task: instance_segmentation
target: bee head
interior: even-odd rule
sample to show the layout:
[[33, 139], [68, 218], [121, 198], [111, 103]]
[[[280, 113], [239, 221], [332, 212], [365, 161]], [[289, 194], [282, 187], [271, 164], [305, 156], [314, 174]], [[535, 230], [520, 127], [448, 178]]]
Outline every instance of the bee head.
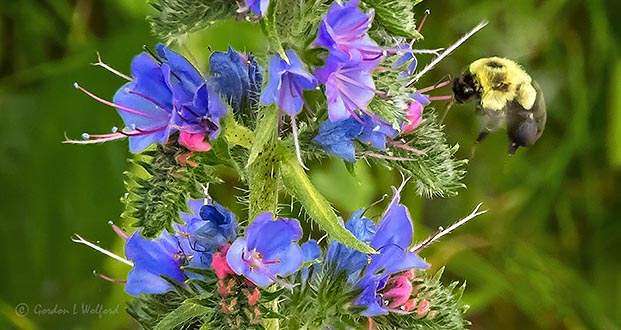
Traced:
[[459, 103], [463, 103], [469, 99], [473, 96], [477, 95], [477, 92], [473, 77], [473, 76], [470, 72], [466, 72], [461, 75], [457, 77], [453, 80], [452, 89], [455, 99]]

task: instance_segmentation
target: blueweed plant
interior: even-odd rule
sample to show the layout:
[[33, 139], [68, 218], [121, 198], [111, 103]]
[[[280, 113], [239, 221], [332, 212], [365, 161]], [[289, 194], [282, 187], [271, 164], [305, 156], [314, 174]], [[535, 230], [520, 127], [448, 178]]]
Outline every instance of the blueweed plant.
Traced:
[[[107, 134], [83, 134], [82, 139], [67, 139], [65, 143], [90, 144], [128, 138], [132, 164], [141, 170], [127, 172], [124, 218], [139, 228], [129, 235], [112, 223], [112, 228], [125, 242], [125, 257], [115, 255], [76, 235], [73, 240], [90, 246], [132, 267], [125, 280], [109, 280], [121, 283], [132, 298], [127, 311], [145, 329], [465, 329], [470, 323], [463, 318], [467, 307], [458, 302], [465, 287], [455, 282], [447, 286], [440, 282], [441, 272], [428, 274], [429, 264], [418, 254], [427, 246], [479, 214], [478, 208], [464, 219], [418, 244], [412, 242], [414, 228], [408, 209], [399, 202], [402, 189], [409, 182], [423, 198], [454, 196], [463, 186], [465, 161], [453, 158], [458, 146], [449, 145], [432, 106], [433, 102], [451, 98], [427, 94], [449, 82], [417, 89], [417, 80], [485, 25], [484, 21], [446, 49], [425, 50], [416, 48], [424, 18], [417, 27], [418, 1], [404, 0], [299, 0], [246, 0], [244, 4], [231, 0], [157, 0], [152, 3], [158, 12], [149, 19], [154, 32], [165, 42], [139, 54], [132, 60], [130, 77], [99, 63], [129, 81], [108, 101], [75, 84], [83, 93], [117, 110], [125, 125]], [[368, 219], [365, 208], [356, 211], [344, 222], [308, 179], [305, 166], [325, 157], [341, 158], [351, 171], [358, 160], [402, 172], [403, 185], [393, 189], [391, 201], [379, 219]], [[180, 43], [182, 34], [203, 29], [215, 21], [228, 18], [245, 19], [260, 27], [269, 44], [264, 58], [230, 48], [225, 52], [211, 52], [208, 73], [201, 74]], [[222, 167], [232, 168], [247, 186], [245, 198], [248, 214], [234, 214], [208, 193], [209, 184], [223, 183]], [[300, 220], [280, 217], [279, 199], [287, 193], [328, 238], [321, 243], [307, 237]], [[434, 58], [418, 72], [420, 54]]]

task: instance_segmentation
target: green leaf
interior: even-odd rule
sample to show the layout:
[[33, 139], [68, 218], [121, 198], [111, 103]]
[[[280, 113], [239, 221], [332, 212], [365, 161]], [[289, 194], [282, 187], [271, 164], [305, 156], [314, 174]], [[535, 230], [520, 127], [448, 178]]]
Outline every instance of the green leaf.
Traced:
[[252, 164], [263, 150], [269, 141], [273, 141], [276, 137], [279, 112], [277, 105], [273, 104], [263, 110], [259, 120], [252, 145], [250, 149], [250, 154], [248, 160], [248, 165]]
[[284, 60], [289, 64], [289, 60], [282, 45], [280, 37], [278, 33], [276, 18], [276, 7], [279, 1], [270, 1], [266, 15], [261, 19], [261, 26], [267, 38], [270, 45], [280, 56]]
[[175, 310], [164, 317], [157, 325], [154, 329], [157, 330], [166, 330], [173, 329], [184, 324], [188, 321], [194, 318], [200, 318], [211, 312], [211, 308], [205, 307], [205, 306], [189, 302], [184, 302]]
[[377, 253], [373, 248], [359, 240], [341, 224], [337, 216], [329, 203], [324, 196], [320, 194], [310, 181], [293, 154], [288, 152], [283, 154], [281, 165], [281, 175], [283, 183], [290, 194], [299, 201], [314, 221], [334, 239], [348, 246], [364, 253], [373, 254]]
[[224, 134], [227, 141], [231, 146], [237, 145], [248, 149], [251, 147], [253, 138], [253, 132], [244, 126], [241, 125], [236, 122], [234, 116], [229, 115], [224, 118], [223, 125]]

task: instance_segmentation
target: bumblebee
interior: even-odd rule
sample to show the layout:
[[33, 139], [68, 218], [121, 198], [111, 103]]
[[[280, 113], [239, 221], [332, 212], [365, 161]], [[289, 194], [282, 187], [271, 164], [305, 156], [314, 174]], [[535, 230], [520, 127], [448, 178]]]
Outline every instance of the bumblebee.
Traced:
[[538, 84], [515, 62], [505, 58], [491, 57], [477, 60], [470, 64], [467, 70], [453, 80], [452, 89], [456, 103], [463, 103], [474, 97], [479, 101], [477, 111], [483, 117], [481, 130], [476, 141], [478, 143], [484, 140], [490, 132], [506, 126], [509, 143], [508, 154], [514, 154], [519, 147], [525, 147], [533, 145], [540, 137], [544, 131], [546, 120], [546, 107], [543, 94]]

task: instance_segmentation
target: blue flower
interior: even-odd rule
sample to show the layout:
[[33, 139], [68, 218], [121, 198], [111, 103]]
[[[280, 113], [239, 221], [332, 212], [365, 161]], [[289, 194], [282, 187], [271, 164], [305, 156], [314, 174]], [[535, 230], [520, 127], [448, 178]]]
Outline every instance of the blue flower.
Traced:
[[227, 111], [218, 94], [213, 92], [206, 84], [205, 80], [194, 66], [187, 61], [184, 57], [170, 50], [162, 44], [157, 44], [156, 51], [162, 61], [161, 69], [164, 74], [168, 86], [172, 92], [172, 101], [174, 110], [172, 120], [174, 126], [180, 130], [180, 143], [191, 150], [206, 151], [212, 147], [204, 139], [215, 139], [219, 133], [219, 118], [223, 117]]
[[129, 149], [133, 152], [140, 152], [153, 143], [164, 143], [168, 140], [168, 136], [177, 130], [170, 125], [172, 116], [172, 93], [166, 83], [164, 74], [159, 64], [146, 53], [142, 53], [132, 60], [131, 69], [133, 80], [120, 88], [113, 97], [113, 101], [125, 124], [131, 131], [126, 133], [129, 137]]
[[394, 129], [391, 125], [373, 116], [369, 115], [364, 115], [362, 119], [364, 123], [362, 133], [358, 138], [361, 142], [371, 145], [377, 149], [383, 150], [386, 149], [386, 143], [387, 137], [393, 138], [397, 135], [398, 131]]
[[129, 137], [129, 147], [131, 152], [140, 152], [153, 143], [166, 143], [173, 132], [180, 131], [179, 143], [192, 150], [203, 151], [209, 150], [210, 146], [204, 139], [215, 139], [219, 133], [218, 121], [227, 111], [219, 96], [211, 91], [198, 71], [183, 57], [162, 44], [157, 44], [156, 49], [158, 60], [153, 59], [150, 55], [143, 53], [135, 57], [132, 62], [132, 80], [121, 87], [113, 97], [113, 102], [106, 101], [85, 90], [76, 83], [75, 87], [101, 102], [117, 109], [126, 126], [122, 131], [114, 129], [112, 134], [83, 135], [84, 141], [68, 140], [66, 143], [87, 144], [104, 142]]
[[234, 240], [237, 234], [237, 223], [233, 214], [228, 210], [215, 202], [206, 205], [203, 199], [187, 201], [192, 213], [180, 213], [181, 218], [185, 221], [185, 225], [174, 225], [174, 234], [163, 231], [158, 238], [152, 240], [143, 238], [138, 230], [127, 239], [125, 250], [127, 258], [133, 261], [134, 266], [128, 275], [125, 291], [131, 295], [162, 293], [172, 290], [172, 286], [160, 276], [167, 276], [180, 283], [184, 282], [186, 278], [196, 278], [201, 276], [185, 269], [211, 269], [212, 255], [224, 245]]
[[354, 50], [361, 54], [362, 60], [373, 62], [375, 66], [382, 56], [382, 50], [378, 47], [377, 43], [368, 36], [367, 32], [372, 23], [374, 14], [372, 9], [369, 14], [362, 13], [358, 7], [358, 0], [354, 0], [344, 3], [334, 2], [323, 19], [320, 25], [317, 38], [315, 45], [325, 47], [329, 49], [331, 53], [339, 51], [349, 54]]
[[207, 269], [211, 268], [212, 258], [213, 254], [219, 249], [225, 245], [234, 241], [237, 236], [238, 226], [235, 216], [232, 212], [214, 201], [207, 202], [203, 199], [188, 201], [188, 205], [192, 213], [180, 213], [181, 218], [187, 223], [184, 227], [185, 231], [180, 234], [187, 240], [186, 244], [191, 247], [192, 258], [189, 259], [188, 267], [199, 269]]
[[237, 238], [228, 251], [226, 259], [231, 268], [239, 275], [243, 275], [258, 286], [265, 287], [277, 280], [277, 275], [286, 276], [298, 270], [302, 265], [304, 258], [303, 252], [296, 242], [301, 236], [302, 232], [299, 222], [293, 219], [283, 219], [279, 218], [274, 221], [272, 213], [263, 213], [258, 215], [246, 231], [246, 237]]
[[[360, 297], [356, 301], [357, 305], [368, 307], [362, 314], [368, 316], [386, 314], [391, 310], [386, 308], [382, 297], [378, 292], [384, 288], [394, 274], [415, 268], [424, 269], [429, 266], [413, 252], [409, 252], [408, 248], [412, 241], [413, 229], [409, 214], [405, 206], [399, 204], [399, 191], [393, 188], [394, 198], [384, 214], [374, 233], [369, 227], [370, 220], [361, 218], [359, 212], [355, 213], [351, 220], [355, 223], [348, 228], [358, 238], [370, 241], [370, 245], [380, 253], [370, 256], [363, 264], [360, 253], [339, 243], [333, 243], [328, 252], [327, 262], [335, 264], [338, 269], [344, 269], [348, 274], [350, 279], [359, 278], [354, 286], [363, 290]], [[349, 228], [358, 229], [353, 231]]]
[[362, 133], [362, 125], [354, 118], [350, 118], [341, 122], [325, 121], [319, 128], [319, 132], [313, 141], [317, 143], [329, 154], [337, 156], [349, 162], [355, 162], [355, 147], [353, 141], [356, 138]]
[[277, 103], [280, 109], [291, 115], [297, 114], [301, 109], [304, 102], [303, 97], [303, 89], [314, 89], [317, 85], [317, 80], [309, 73], [304, 68], [302, 63], [295, 52], [289, 49], [286, 53], [289, 63], [284, 60], [277, 54], [270, 59], [269, 76], [269, 81], [261, 97], [261, 102], [265, 104]]
[[[368, 264], [368, 257], [366, 254], [345, 246], [337, 241], [333, 241], [330, 245], [326, 257], [326, 263], [333, 264], [337, 273], [344, 271], [347, 273], [350, 282], [356, 282], [360, 275], [360, 271]], [[352, 215], [345, 225], [345, 228], [351, 232], [359, 241], [369, 244], [377, 232], [374, 224], [370, 219], [361, 216], [365, 210], [359, 209]]]
[[314, 262], [321, 257], [321, 250], [316, 240], [309, 240], [301, 245], [301, 248], [303, 256], [303, 260], [306, 266], [301, 269], [302, 283], [306, 283], [308, 278], [311, 267], [314, 267]]
[[355, 162], [355, 148], [353, 140], [357, 139], [362, 142], [382, 150], [386, 148], [386, 141], [387, 137], [393, 138], [398, 132], [393, 129], [391, 125], [371, 115], [363, 114], [362, 118], [350, 118], [342, 121], [336, 122], [328, 120], [321, 124], [318, 135], [312, 140], [320, 145], [328, 153], [340, 157], [349, 162]]
[[329, 116], [330, 120], [335, 121], [343, 120], [355, 115], [358, 109], [365, 111], [368, 104], [375, 94], [375, 86], [371, 74], [376, 64], [363, 61], [361, 53], [356, 50], [352, 50], [349, 54], [338, 52], [331, 52], [330, 56], [326, 59], [325, 66], [315, 70], [315, 74], [320, 82], [325, 83]]
[[214, 89], [219, 93], [224, 96], [226, 100], [230, 103], [233, 109], [239, 112], [242, 102], [242, 100], [249, 91], [250, 83], [246, 64], [238, 52], [237, 52], [230, 46], [227, 52], [213, 52], [209, 59], [210, 67], [210, 71], [214, 76], [211, 80], [214, 84]]
[[129, 272], [125, 289], [128, 294], [136, 296], [143, 293], [152, 294], [157, 294], [166, 292], [172, 290], [172, 286], [160, 276], [165, 275], [178, 282], [183, 283], [185, 279], [185, 274], [181, 269], [184, 253], [180, 248], [178, 239], [166, 232], [162, 232], [157, 239], [151, 240], [143, 238], [138, 230], [126, 241], [125, 251], [127, 258], [134, 263], [133, 269]]

